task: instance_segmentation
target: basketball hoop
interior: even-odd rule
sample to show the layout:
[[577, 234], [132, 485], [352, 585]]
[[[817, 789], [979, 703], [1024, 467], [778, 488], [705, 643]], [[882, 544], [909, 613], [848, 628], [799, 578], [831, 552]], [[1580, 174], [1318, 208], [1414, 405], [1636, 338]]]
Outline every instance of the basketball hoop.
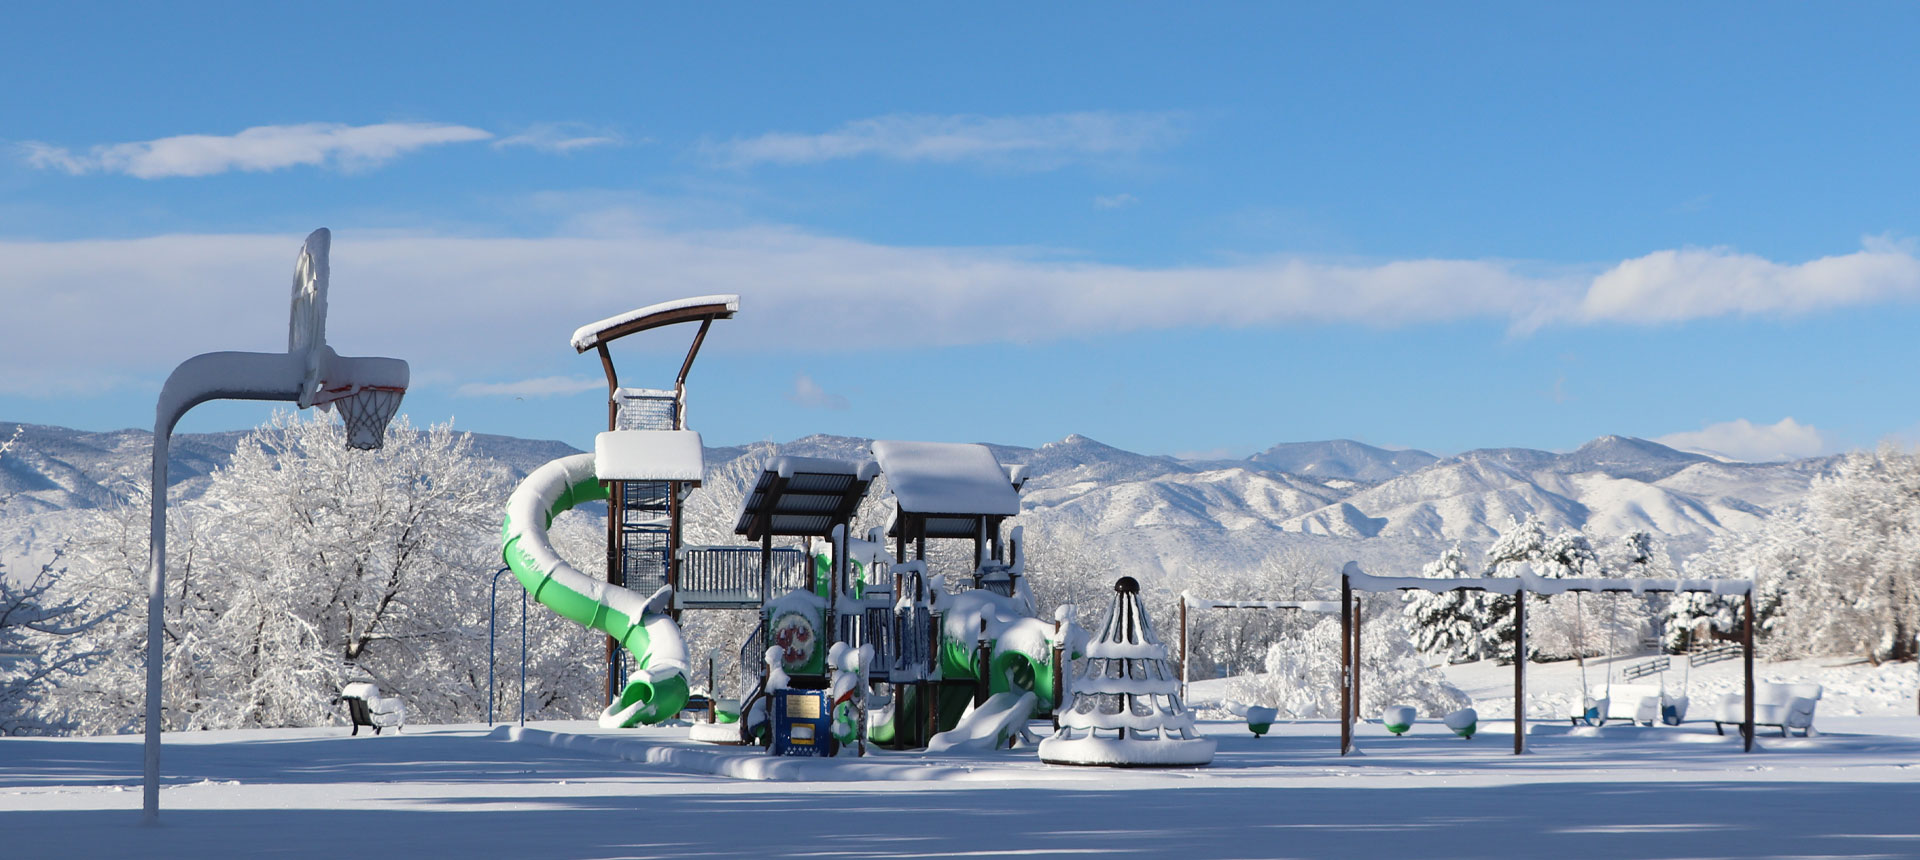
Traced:
[[394, 359], [342, 357], [326, 344], [325, 329], [329, 280], [330, 231], [323, 228], [310, 233], [297, 259], [292, 288], [289, 328], [288, 353], [298, 361], [302, 376], [295, 400], [302, 409], [315, 405], [326, 411], [334, 404], [346, 427], [349, 447], [367, 450], [382, 448], [385, 429], [397, 412], [410, 378], [405, 362]]
[[340, 393], [322, 392], [315, 402], [322, 409], [333, 409], [341, 418], [348, 435], [347, 443], [350, 447], [363, 450], [380, 449], [384, 443], [384, 433], [399, 408], [406, 389], [386, 386], [352, 386]]
[[396, 358], [339, 356], [326, 342], [325, 331], [329, 269], [330, 232], [322, 227], [309, 235], [301, 248], [292, 285], [286, 353], [216, 352], [194, 356], [175, 368], [163, 386], [155, 407], [149, 558], [144, 735], [143, 820], [151, 824], [158, 821], [164, 651], [164, 614], [166, 587], [166, 546], [167, 454], [177, 421], [196, 404], [218, 399], [292, 401], [300, 407], [336, 405], [348, 431], [347, 445], [360, 449], [377, 449], [383, 445], [385, 428], [396, 414], [411, 377], [407, 362]]

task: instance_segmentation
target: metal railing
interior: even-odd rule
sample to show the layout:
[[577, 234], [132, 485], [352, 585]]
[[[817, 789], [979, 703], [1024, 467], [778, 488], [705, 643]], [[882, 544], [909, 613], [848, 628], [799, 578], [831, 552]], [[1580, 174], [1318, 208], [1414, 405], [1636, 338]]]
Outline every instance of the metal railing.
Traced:
[[778, 595], [790, 590], [807, 586], [811, 562], [804, 551], [792, 547], [772, 550], [771, 572], [762, 569], [762, 549], [753, 547], [701, 547], [684, 550], [675, 596], [676, 605], [685, 608], [758, 608], [766, 595]]
[[767, 649], [764, 625], [757, 623], [740, 648], [738, 665], [742, 682], [740, 700], [743, 706], [759, 691], [760, 685], [766, 674], [766, 662], [765, 653]]
[[624, 430], [676, 430], [679, 409], [677, 398], [673, 392], [644, 389], [621, 388], [616, 394], [618, 428]]

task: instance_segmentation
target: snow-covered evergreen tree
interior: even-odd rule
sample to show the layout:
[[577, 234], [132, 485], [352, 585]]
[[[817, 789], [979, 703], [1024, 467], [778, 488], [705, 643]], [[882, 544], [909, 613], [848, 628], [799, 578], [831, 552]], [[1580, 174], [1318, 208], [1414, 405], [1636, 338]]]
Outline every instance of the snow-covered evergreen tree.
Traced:
[[[1403, 612], [1415, 649], [1426, 655], [1441, 656], [1455, 662], [1480, 658], [1486, 643], [1481, 634], [1491, 622], [1487, 608], [1488, 596], [1481, 592], [1465, 590], [1443, 592], [1410, 591], [1405, 593]], [[1467, 568], [1465, 553], [1460, 544], [1456, 543], [1438, 558], [1423, 567], [1421, 575], [1430, 578], [1460, 578], [1474, 575]]]
[[[1558, 597], [1548, 600], [1530, 596], [1528, 619], [1529, 659], [1583, 657], [1599, 654], [1610, 648], [1624, 649], [1636, 641], [1648, 615], [1642, 599], [1628, 595], [1598, 594]], [[1520, 521], [1513, 521], [1488, 551], [1484, 569], [1488, 576], [1516, 575], [1517, 565], [1528, 564], [1536, 575], [1549, 578], [1602, 577], [1610, 573], [1585, 533], [1571, 529], [1550, 535], [1537, 515], [1530, 514]], [[1504, 660], [1512, 658], [1516, 633], [1513, 624], [1512, 598], [1500, 594], [1487, 597], [1488, 624], [1482, 636], [1488, 641], [1488, 651]]]

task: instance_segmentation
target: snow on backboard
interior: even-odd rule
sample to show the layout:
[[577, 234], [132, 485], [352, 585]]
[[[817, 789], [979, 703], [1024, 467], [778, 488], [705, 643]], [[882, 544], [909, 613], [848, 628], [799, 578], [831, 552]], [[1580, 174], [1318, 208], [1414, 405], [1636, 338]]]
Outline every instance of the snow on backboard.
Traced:
[[300, 359], [304, 375], [297, 404], [303, 409], [313, 405], [313, 399], [319, 388], [325, 342], [326, 297], [329, 279], [330, 231], [324, 227], [314, 231], [306, 238], [297, 261], [292, 287], [288, 352]]
[[1013, 516], [1019, 514], [1019, 498], [1006, 473], [989, 449], [979, 444], [880, 440], [872, 443], [871, 450], [897, 499], [901, 510], [916, 514], [943, 514]]

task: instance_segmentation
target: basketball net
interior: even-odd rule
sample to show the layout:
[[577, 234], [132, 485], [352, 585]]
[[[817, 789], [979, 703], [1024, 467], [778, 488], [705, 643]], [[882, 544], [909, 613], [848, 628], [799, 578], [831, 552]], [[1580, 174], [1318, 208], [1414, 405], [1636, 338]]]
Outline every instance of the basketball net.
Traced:
[[332, 409], [341, 417], [348, 435], [347, 444], [355, 449], [372, 450], [383, 447], [386, 428], [398, 411], [405, 392], [403, 388], [375, 386], [351, 386], [344, 389], [319, 392], [315, 405], [322, 409]]

